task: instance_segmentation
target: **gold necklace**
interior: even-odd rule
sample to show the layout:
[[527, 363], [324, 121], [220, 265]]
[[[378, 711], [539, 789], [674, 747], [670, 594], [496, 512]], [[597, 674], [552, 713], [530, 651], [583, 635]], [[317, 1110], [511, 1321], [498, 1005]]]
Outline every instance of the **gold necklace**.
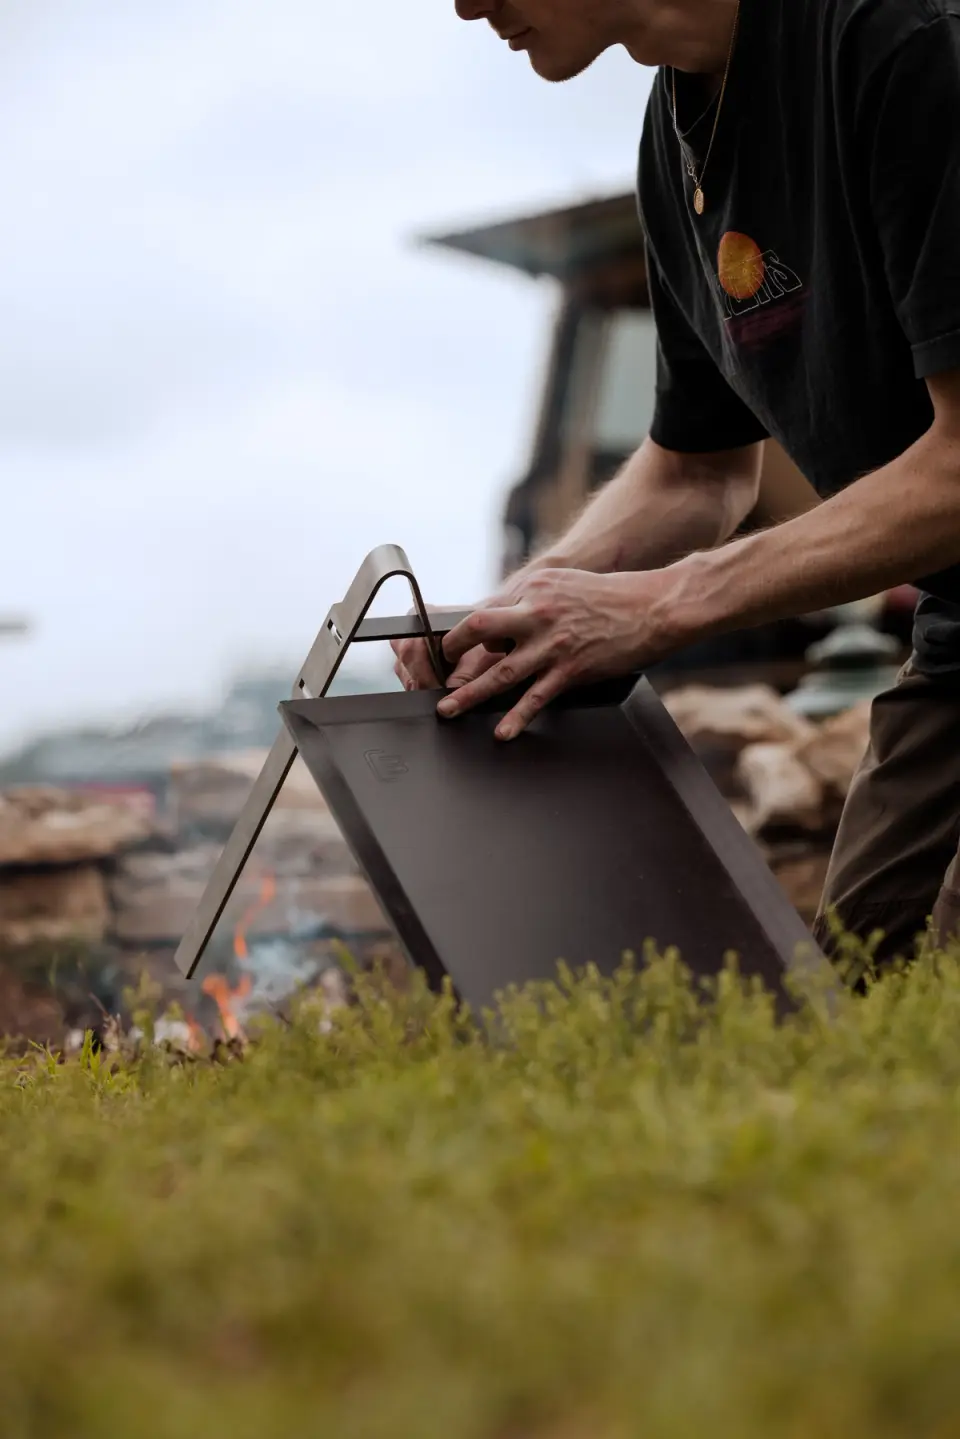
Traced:
[[673, 122], [676, 135], [687, 172], [694, 185], [693, 206], [698, 217], [703, 214], [705, 207], [705, 197], [703, 187], [703, 181], [712, 151], [724, 98], [737, 36], [740, 8], [740, 0], [738, 0], [727, 58], [717, 103], [713, 125], [707, 151], [699, 177], [694, 164], [689, 155], [679, 130], [677, 119], [676, 72], [671, 66]]

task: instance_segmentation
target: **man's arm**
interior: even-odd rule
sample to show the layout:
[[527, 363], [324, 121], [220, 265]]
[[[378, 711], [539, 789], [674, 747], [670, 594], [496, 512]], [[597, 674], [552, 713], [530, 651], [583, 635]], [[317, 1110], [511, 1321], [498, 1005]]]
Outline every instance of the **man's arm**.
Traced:
[[697, 638], [861, 598], [960, 562], [960, 370], [928, 381], [936, 415], [930, 430], [897, 459], [801, 516], [714, 550], [693, 554], [658, 571], [600, 576], [554, 569], [529, 577], [511, 609], [487, 609], [469, 616], [446, 638], [445, 649], [452, 660], [479, 643], [496, 645], [513, 638], [517, 648], [461, 692], [441, 702], [439, 711], [449, 717], [528, 679], [534, 682], [497, 728], [498, 738], [514, 739], [552, 698], [573, 684], [649, 666]]
[[602, 573], [659, 568], [697, 550], [711, 548], [729, 538], [757, 503], [762, 457], [760, 443], [715, 453], [681, 454], [666, 450], [648, 437], [615, 478], [596, 493], [562, 538], [548, 545], [531, 563], [532, 568], [567, 568]]
[[671, 568], [672, 606], [678, 627], [685, 633], [700, 634], [749, 626], [857, 599], [960, 563], [960, 371], [955, 370], [927, 380], [936, 415], [930, 429], [894, 462], [860, 479], [810, 512], [770, 530], [745, 537], [714, 552], [692, 555]]
[[[565, 534], [532, 559], [505, 583], [485, 605], [511, 605], [529, 577], [541, 571], [564, 569], [604, 574], [663, 567], [697, 549], [717, 546], [732, 535], [757, 501], [763, 450], [759, 443], [720, 452], [684, 455], [668, 451], [648, 438], [614, 478], [594, 495]], [[393, 641], [396, 673], [407, 688], [434, 688], [437, 683], [425, 644], [420, 640]], [[497, 656], [481, 648], [462, 656], [448, 683], [455, 687], [477, 678], [496, 662]]]

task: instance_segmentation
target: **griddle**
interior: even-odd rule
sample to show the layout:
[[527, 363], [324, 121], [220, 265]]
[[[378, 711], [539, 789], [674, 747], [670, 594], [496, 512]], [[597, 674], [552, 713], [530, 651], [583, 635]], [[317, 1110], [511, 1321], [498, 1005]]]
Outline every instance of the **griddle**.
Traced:
[[[408, 957], [438, 989], [448, 976], [457, 994], [479, 1010], [507, 986], [556, 977], [558, 961], [611, 974], [629, 953], [641, 958], [647, 944], [678, 949], [684, 964], [698, 976], [716, 975], [732, 950], [742, 969], [781, 993], [786, 972], [818, 960], [815, 942], [645, 678], [634, 676], [567, 692], [546, 709], [519, 738], [506, 744], [493, 738], [496, 723], [517, 698], [510, 694], [451, 721], [437, 717], [437, 691], [323, 697], [350, 642], [422, 634], [442, 675], [441, 637], [464, 612], [427, 615], [407, 558], [398, 547], [385, 546], [368, 557], [344, 603], [334, 607], [294, 687], [294, 699], [280, 706], [283, 728], [176, 956], [183, 973], [193, 974], [297, 752], [319, 787]], [[365, 620], [365, 614], [385, 577], [403, 573], [413, 589], [415, 614], [401, 619]]]

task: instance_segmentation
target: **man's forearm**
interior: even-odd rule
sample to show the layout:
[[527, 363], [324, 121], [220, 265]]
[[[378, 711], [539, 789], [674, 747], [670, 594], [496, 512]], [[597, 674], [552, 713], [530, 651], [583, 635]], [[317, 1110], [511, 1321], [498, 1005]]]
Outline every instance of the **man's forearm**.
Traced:
[[647, 440], [613, 480], [596, 493], [563, 537], [547, 546], [533, 561], [533, 567], [567, 567], [601, 573], [659, 568], [697, 550], [713, 547], [730, 536], [754, 506], [760, 465], [759, 447], [701, 456], [673, 454]]
[[859, 599], [960, 562], [960, 445], [930, 432], [891, 464], [863, 478], [808, 513], [769, 530], [736, 541], [710, 553], [693, 554], [674, 566], [670, 606], [682, 634], [698, 635], [760, 624]]

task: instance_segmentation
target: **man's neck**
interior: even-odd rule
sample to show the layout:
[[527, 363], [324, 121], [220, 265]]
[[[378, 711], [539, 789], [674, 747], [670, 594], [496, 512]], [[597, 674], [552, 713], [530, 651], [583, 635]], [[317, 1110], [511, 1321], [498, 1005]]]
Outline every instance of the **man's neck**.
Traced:
[[649, 66], [666, 65], [692, 75], [702, 76], [714, 93], [719, 87], [726, 65], [737, 12], [737, 0], [661, 0], [653, 7], [648, 0], [624, 0], [623, 45], [638, 63]]

